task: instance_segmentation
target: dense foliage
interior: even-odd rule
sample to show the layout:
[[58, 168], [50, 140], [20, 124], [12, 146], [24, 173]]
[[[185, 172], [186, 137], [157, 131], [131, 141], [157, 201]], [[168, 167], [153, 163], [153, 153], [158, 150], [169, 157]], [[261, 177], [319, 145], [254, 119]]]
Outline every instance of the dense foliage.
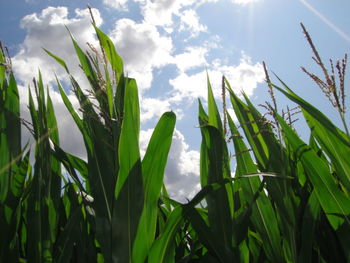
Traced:
[[[174, 112], [164, 112], [155, 128], [145, 154], [141, 160], [139, 145], [140, 115], [137, 84], [135, 80], [124, 75], [122, 60], [108, 37], [95, 26], [101, 49], [101, 58], [95, 49], [84, 53], [72, 36], [72, 41], [81, 66], [90, 84], [89, 93], [82, 89], [63, 60], [46, 50], [66, 71], [71, 82], [71, 87], [80, 104], [81, 114], [74, 109], [58, 79], [57, 86], [65, 104], [83, 137], [87, 154], [87, 162], [61, 149], [54, 110], [49, 92], [45, 90], [41, 74], [35, 84], [35, 97], [29, 92], [29, 108], [32, 120], [30, 129], [36, 142], [35, 149], [21, 145], [21, 125], [19, 96], [15, 78], [8, 66], [8, 59], [1, 49], [0, 57], [0, 262], [11, 262], [186, 262], [350, 262], [350, 142], [349, 135], [334, 125], [324, 114], [297, 95], [282, 82], [280, 88], [268, 81], [271, 94], [277, 90], [299, 106], [310, 129], [310, 140], [304, 143], [287, 119], [278, 114], [275, 107], [268, 105], [273, 119], [269, 120], [256, 109], [245, 94], [241, 97], [234, 93], [227, 80], [223, 77], [223, 94], [228, 92], [238, 123], [234, 122], [224, 107], [224, 121], [222, 121], [208, 78], [208, 108], [206, 112], [200, 100], [198, 117], [202, 140], [200, 152], [200, 178], [202, 189], [191, 201], [183, 204], [169, 198], [163, 182], [165, 168], [176, 120]], [[228, 150], [231, 142], [236, 153], [232, 157]], [[232, 174], [231, 158], [235, 158], [236, 166]], [[31, 151], [35, 155], [33, 167], [30, 161]]]

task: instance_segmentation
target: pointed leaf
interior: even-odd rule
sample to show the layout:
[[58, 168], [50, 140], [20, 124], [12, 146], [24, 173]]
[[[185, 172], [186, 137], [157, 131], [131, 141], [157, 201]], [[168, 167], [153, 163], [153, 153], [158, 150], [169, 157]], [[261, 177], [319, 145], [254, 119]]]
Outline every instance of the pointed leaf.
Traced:
[[151, 138], [142, 162], [142, 171], [145, 195], [144, 200], [144, 206], [133, 250], [133, 258], [134, 262], [144, 262], [148, 252], [155, 237], [157, 217], [158, 207], [158, 201], [163, 182], [164, 172], [168, 155], [172, 141], [172, 137], [175, 125], [176, 117], [173, 112], [168, 112], [163, 114], [154, 131]]

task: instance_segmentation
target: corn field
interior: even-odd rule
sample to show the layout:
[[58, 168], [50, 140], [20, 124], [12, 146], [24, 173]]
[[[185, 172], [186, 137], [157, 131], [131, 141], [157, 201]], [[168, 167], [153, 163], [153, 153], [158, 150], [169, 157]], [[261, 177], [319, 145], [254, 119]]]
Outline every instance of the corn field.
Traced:
[[[228, 95], [238, 121], [234, 121], [225, 108], [220, 114], [208, 76], [208, 98], [207, 109], [198, 100], [198, 122], [202, 139], [200, 151], [200, 177], [201, 189], [188, 203], [180, 203], [170, 198], [164, 184], [164, 174], [177, 116], [172, 112], [165, 112], [156, 124], [143, 159], [139, 150], [140, 113], [137, 82], [123, 73], [123, 63], [112, 42], [100, 29], [94, 26], [100, 45], [101, 54], [83, 51], [72, 35], [72, 42], [81, 66], [90, 85], [88, 94], [71, 73], [68, 66], [58, 55], [45, 50], [48, 55], [65, 69], [73, 91], [80, 104], [80, 114], [73, 106], [58, 78], [57, 85], [64, 103], [82, 136], [88, 157], [83, 160], [61, 149], [53, 104], [40, 72], [35, 83], [35, 94], [29, 93], [29, 109], [32, 123], [28, 126], [36, 143], [33, 149], [21, 142], [20, 99], [14, 74], [8, 66], [9, 59], [1, 48], [0, 55], [0, 262], [131, 262], [135, 263], [208, 262], [350, 262], [350, 138], [345, 121], [344, 84], [346, 58], [336, 67], [340, 73], [340, 87], [325, 80], [323, 93], [329, 88], [328, 97], [334, 100], [345, 128], [338, 128], [323, 113], [296, 94], [280, 79], [277, 84], [272, 83], [267, 74], [267, 82], [272, 99], [276, 91], [280, 92], [298, 106], [310, 129], [310, 141], [304, 142], [297, 133], [288, 114], [278, 114], [276, 103], [265, 105], [270, 114], [270, 119], [256, 108], [245, 94], [235, 94], [228, 80], [223, 76], [223, 93]], [[322, 80], [304, 69], [322, 89]], [[234, 148], [234, 155], [229, 153], [229, 146]], [[232, 157], [237, 165], [231, 168]], [[34, 163], [30, 161], [30, 154], [34, 155]], [[327, 77], [334, 81], [334, 74]], [[318, 64], [325, 68], [321, 60]]]

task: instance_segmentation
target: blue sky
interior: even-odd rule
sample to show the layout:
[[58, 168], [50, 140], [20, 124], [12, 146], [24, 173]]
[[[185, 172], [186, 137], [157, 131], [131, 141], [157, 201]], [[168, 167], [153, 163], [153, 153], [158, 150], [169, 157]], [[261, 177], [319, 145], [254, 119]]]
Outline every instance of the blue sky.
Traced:
[[[143, 0], [92, 0], [88, 2], [93, 8], [96, 21], [100, 28], [110, 36], [124, 60], [127, 74], [137, 79], [140, 91], [142, 128], [140, 146], [144, 150], [152, 130], [163, 111], [173, 110], [179, 116], [166, 172], [166, 183], [173, 197], [180, 199], [194, 194], [199, 188], [199, 160], [200, 132], [197, 126], [197, 97], [206, 102], [206, 69], [209, 74], [217, 98], [220, 99], [220, 84], [223, 73], [237, 92], [244, 90], [256, 105], [269, 100], [261, 62], [265, 61], [269, 69], [279, 75], [293, 90], [318, 107], [340, 125], [338, 116], [325, 97], [300, 69], [303, 65], [312, 72], [321, 73], [311, 59], [312, 54], [298, 23], [303, 22], [311, 34], [324, 61], [328, 66], [328, 58], [339, 59], [350, 49], [350, 20], [348, 14], [350, 2], [343, 0], [328, 1], [324, 0], [163, 0], [156, 1]], [[40, 68], [43, 74], [45, 83], [50, 87], [59, 123], [60, 136], [63, 148], [81, 157], [85, 154], [80, 136], [66, 110], [54, 85], [54, 72], [64, 82], [67, 78], [63, 71], [41, 50], [43, 46], [66, 60], [72, 71], [83, 85], [87, 82], [82, 75], [66, 30], [63, 25], [68, 26], [83, 48], [87, 42], [97, 45], [86, 6], [87, 1], [50, 0], [0, 0], [0, 40], [9, 48], [20, 90], [23, 117], [30, 118], [26, 109], [27, 97], [27, 87]], [[278, 103], [283, 107], [290, 103], [277, 93]], [[303, 123], [299, 121], [300, 133], [307, 139], [307, 131]], [[70, 95], [71, 100], [77, 105], [77, 101]], [[24, 140], [29, 135], [24, 131]]]

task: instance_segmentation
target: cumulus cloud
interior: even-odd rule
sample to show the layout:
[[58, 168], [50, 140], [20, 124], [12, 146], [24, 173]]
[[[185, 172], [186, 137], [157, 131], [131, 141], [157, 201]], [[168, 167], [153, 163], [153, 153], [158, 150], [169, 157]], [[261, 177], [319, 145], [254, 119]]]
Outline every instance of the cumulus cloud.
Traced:
[[240, 63], [236, 66], [226, 66], [228, 65], [219, 66], [214, 69], [216, 72], [220, 71], [229, 81], [233, 90], [239, 93], [242, 91], [246, 93], [247, 96], [251, 96], [256, 88], [258, 83], [264, 83], [265, 76], [261, 62], [253, 63], [251, 57], [247, 56], [246, 54], [242, 53], [242, 58], [241, 56]]
[[179, 54], [174, 57], [174, 62], [180, 72], [186, 72], [187, 70], [199, 67], [204, 66], [207, 64], [206, 57], [208, 53], [208, 48], [199, 46], [200, 47], [194, 46], [190, 46], [186, 48], [184, 53]]
[[[170, 196], [170, 197], [182, 202], [186, 202], [186, 199], [190, 199], [200, 190], [199, 167], [199, 161], [200, 155], [198, 151], [190, 150], [182, 133], [175, 129], [165, 171], [165, 183]], [[141, 155], [143, 156], [146, 150], [148, 143], [154, 129], [148, 129], [148, 130], [140, 132], [140, 147]]]
[[191, 37], [196, 37], [200, 32], [204, 32], [207, 31], [207, 27], [199, 22], [199, 17], [195, 10], [193, 9], [187, 9], [180, 14], [181, 25], [180, 26], [179, 31], [182, 31], [187, 30], [191, 32]]
[[182, 133], [175, 129], [172, 144], [165, 173], [166, 174], [165, 181], [168, 191], [171, 197], [177, 200], [184, 202], [188, 198], [192, 198], [200, 189], [199, 169], [199, 165], [200, 155], [198, 151], [189, 150], [189, 146], [186, 142], [184, 137]]
[[[40, 69], [48, 82], [54, 82], [55, 78], [53, 72], [57, 73], [59, 78], [63, 78], [67, 76], [58, 64], [41, 49], [45, 48], [62, 58], [66, 61], [69, 66], [73, 65], [71, 69], [75, 76], [80, 76], [80, 79], [84, 79], [78, 66], [78, 61], [76, 57], [71, 54], [75, 54], [71, 39], [64, 25], [69, 28], [73, 35], [80, 36], [76, 39], [82, 48], [86, 47], [86, 41], [96, 45], [96, 40], [94, 36], [94, 30], [90, 22], [90, 15], [88, 9], [76, 9], [74, 17], [68, 18], [68, 11], [67, 7], [47, 7], [39, 13], [35, 13], [25, 16], [21, 21], [21, 27], [26, 30], [26, 36], [23, 43], [21, 44], [19, 53], [13, 57], [13, 68], [16, 75], [19, 80], [26, 84], [30, 83], [33, 76]], [[97, 26], [101, 24], [102, 20], [97, 9], [93, 9], [94, 16]]]
[[[57, 74], [59, 79], [64, 80], [67, 76], [63, 69], [50, 57], [40, 48], [44, 47], [65, 60], [69, 66], [72, 73], [82, 84], [87, 82], [79, 66], [79, 62], [75, 55], [74, 49], [68, 32], [64, 26], [65, 24], [69, 28], [73, 35], [77, 35], [77, 41], [84, 50], [87, 42], [97, 45], [94, 35], [94, 30], [90, 22], [90, 15], [87, 9], [76, 9], [73, 17], [69, 17], [69, 15], [67, 7], [49, 7], [44, 9], [39, 13], [35, 13], [25, 16], [21, 21], [21, 27], [25, 29], [27, 33], [18, 53], [12, 58], [14, 72], [19, 83], [19, 93], [21, 100], [21, 115], [26, 121], [31, 121], [28, 110], [28, 86], [33, 87], [32, 78], [37, 77], [39, 68], [42, 73], [44, 85], [48, 85], [55, 111], [61, 140], [61, 145], [63, 149], [80, 157], [84, 158], [86, 154], [81, 135], [62, 101], [60, 94], [54, 90], [52, 84], [56, 84], [54, 72]], [[102, 23], [98, 10], [93, 9], [95, 20], [98, 26]], [[74, 95], [68, 93], [68, 96], [74, 106], [78, 107], [78, 102]], [[29, 132], [23, 128], [23, 142], [27, 142], [30, 137]], [[32, 94], [35, 94], [32, 89]]]
[[172, 18], [174, 13], [178, 13], [179, 9], [185, 4], [191, 4], [188, 2], [193, 2], [191, 1], [187, 1], [183, 0], [177, 1], [170, 0], [154, 1], [146, 0], [148, 1], [144, 1], [144, 3], [142, 7], [142, 11], [144, 18], [145, 22], [150, 24], [157, 25], [168, 26], [172, 24], [173, 23], [173, 19]]
[[168, 80], [173, 87], [171, 100], [175, 103], [180, 103], [186, 100], [192, 102], [197, 98], [201, 98], [206, 99], [207, 94], [206, 75], [205, 70], [195, 74], [190, 75], [182, 71], [176, 78]]
[[140, 89], [146, 89], [150, 87], [153, 78], [152, 71], [155, 68], [164, 66], [172, 62], [172, 58], [171, 54], [173, 47], [172, 40], [168, 37], [161, 36], [156, 27], [146, 23], [136, 23], [135, 21], [128, 19], [121, 19], [117, 21], [114, 29], [110, 35], [113, 40], [116, 44], [118, 52], [120, 53], [124, 61], [125, 68], [125, 72], [127, 72], [130, 77], [135, 77], [138, 81]]
[[[189, 8], [197, 8], [203, 4], [212, 2], [216, 2], [219, 0], [176, 0], [178, 1], [170, 0], [155, 1], [149, 0], [134, 0], [137, 2], [141, 3], [141, 10], [144, 17], [145, 22], [149, 23], [154, 25], [167, 27], [168, 26], [172, 26], [174, 22], [173, 18], [176, 16], [181, 18], [183, 25], [189, 26], [193, 30], [197, 30], [202, 31], [206, 29], [205, 26], [199, 24], [198, 20], [198, 16], [194, 10]], [[192, 22], [192, 25], [188, 24]]]
[[[234, 66], [223, 65], [221, 61], [217, 60], [212, 63], [211, 67], [207, 70], [214, 94], [215, 97], [221, 97], [221, 79], [223, 74], [228, 79], [231, 84], [231, 87], [239, 94], [242, 90], [249, 96], [251, 96], [258, 84], [264, 81], [264, 72], [261, 63], [253, 63], [250, 57], [244, 54], [242, 54], [239, 64]], [[171, 101], [179, 103], [185, 100], [193, 101], [198, 98], [206, 100], [207, 92], [207, 77], [206, 70], [193, 74], [189, 74], [185, 72], [181, 72], [176, 78], [170, 80], [169, 82], [173, 87], [172, 96]]]
[[125, 11], [127, 11], [127, 4], [128, 0], [103, 0], [103, 4], [104, 4], [110, 7], [114, 8], [118, 10]]
[[169, 111], [170, 111], [171, 107], [169, 102], [165, 100], [161, 100], [156, 98], [144, 98], [143, 100], [142, 98], [141, 109], [141, 122], [145, 122], [153, 118], [154, 117], [160, 117], [164, 112]]
[[[144, 123], [152, 119], [157, 118], [159, 119], [165, 112], [173, 110], [171, 104], [168, 99], [152, 98], [143, 98], [141, 102], [141, 122]], [[177, 109], [174, 111], [177, 117], [177, 120], [181, 119], [183, 115], [183, 113], [181, 109]]]

